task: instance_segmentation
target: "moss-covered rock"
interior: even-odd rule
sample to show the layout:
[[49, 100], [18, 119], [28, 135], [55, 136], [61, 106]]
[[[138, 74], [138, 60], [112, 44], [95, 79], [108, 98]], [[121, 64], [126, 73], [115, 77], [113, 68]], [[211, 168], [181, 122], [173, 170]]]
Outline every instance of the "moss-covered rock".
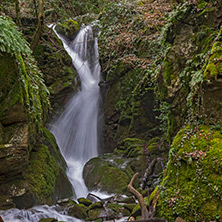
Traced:
[[85, 205], [86, 206], [90, 206], [92, 203], [92, 201], [85, 198], [78, 198], [78, 202], [81, 204]]
[[50, 154], [47, 146], [43, 145], [38, 148], [37, 152], [33, 152], [31, 153], [29, 165], [26, 171], [24, 176], [32, 188], [33, 191], [37, 198], [41, 202], [50, 202], [53, 195], [57, 177], [59, 173], [59, 168], [54, 158]]
[[62, 23], [57, 25], [56, 27], [56, 31], [61, 34], [68, 38], [69, 40], [73, 40], [77, 34], [80, 29], [80, 26], [78, 22], [74, 20], [70, 19]]
[[[216, 80], [218, 77], [222, 75], [222, 41], [218, 41], [214, 43], [212, 47], [211, 54], [208, 60], [208, 64], [206, 66], [204, 73], [204, 78], [207, 79], [212, 79]], [[217, 40], [218, 39], [222, 39], [222, 27], [220, 31], [218, 34]]]
[[213, 220], [220, 220], [222, 213], [221, 190], [222, 192], [222, 163], [221, 165], [222, 155], [221, 149], [222, 139], [221, 130], [217, 130], [210, 126], [206, 126], [194, 127], [190, 126], [181, 130], [174, 139], [170, 153], [170, 158], [167, 166], [167, 170], [163, 179], [160, 189], [161, 189], [157, 207], [158, 215], [167, 219], [170, 221], [174, 221], [178, 216], [187, 220], [185, 221], [202, 220], [208, 221]]
[[76, 218], [85, 220], [87, 217], [87, 207], [85, 205], [81, 204], [74, 204], [70, 209], [69, 207], [68, 214], [71, 216], [76, 217]]
[[96, 208], [98, 209], [89, 210], [88, 213], [88, 218], [87, 216], [86, 221], [97, 221], [101, 216], [102, 211], [103, 213], [103, 209], [99, 208], [101, 209]]
[[88, 210], [98, 209], [99, 208], [103, 208], [103, 202], [102, 201], [98, 201], [98, 202], [91, 204], [88, 208]]
[[85, 166], [84, 169], [84, 176], [85, 182], [90, 191], [96, 189], [110, 193], [122, 193], [126, 192], [127, 188], [127, 184], [128, 184], [130, 179], [126, 172], [122, 171], [120, 167], [124, 165], [124, 160], [120, 159], [115, 156], [106, 154], [105, 156], [91, 159]]
[[42, 218], [42, 219], [37, 222], [58, 222], [58, 220], [54, 218]]
[[[154, 183], [157, 179], [159, 174], [162, 172], [164, 164], [167, 160], [167, 150], [163, 142], [157, 137], [147, 142], [144, 140], [136, 138], [127, 138], [123, 140], [113, 154], [105, 154], [90, 160], [85, 165], [83, 174], [87, 187], [91, 190], [100, 190], [105, 191], [109, 193], [115, 193], [122, 194], [127, 193], [127, 186], [130, 180], [135, 173], [139, 171], [140, 175], [139, 180], [135, 180], [135, 187], [142, 186], [144, 190], [146, 187], [150, 193], [155, 187]], [[149, 172], [147, 169], [150, 163]], [[144, 177], [142, 176], [147, 175]]]

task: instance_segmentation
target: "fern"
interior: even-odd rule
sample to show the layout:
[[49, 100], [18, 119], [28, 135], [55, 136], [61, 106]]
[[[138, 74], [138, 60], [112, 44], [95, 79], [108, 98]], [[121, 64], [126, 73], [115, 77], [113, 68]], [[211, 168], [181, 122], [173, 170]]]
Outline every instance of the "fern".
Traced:
[[19, 72], [19, 76], [18, 80], [20, 84], [22, 95], [21, 101], [23, 102], [28, 117], [30, 133], [38, 132], [42, 130], [44, 121], [45, 121], [49, 106], [49, 100], [48, 95], [49, 93], [42, 77], [42, 74], [38, 68], [35, 60], [32, 55], [32, 51], [30, 50], [29, 45], [18, 30], [11, 18], [0, 16], [0, 52], [7, 53], [11, 55], [16, 59]]

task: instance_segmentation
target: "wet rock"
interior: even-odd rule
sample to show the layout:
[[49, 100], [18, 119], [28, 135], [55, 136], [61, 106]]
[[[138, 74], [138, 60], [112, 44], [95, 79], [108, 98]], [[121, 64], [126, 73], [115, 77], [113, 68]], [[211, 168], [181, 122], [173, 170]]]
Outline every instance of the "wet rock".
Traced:
[[79, 219], [83, 219], [83, 220], [87, 218], [87, 207], [85, 205], [81, 204], [77, 204], [73, 205], [70, 209], [69, 207], [68, 214], [71, 216], [75, 217]]
[[71, 206], [78, 203], [76, 203], [76, 202], [68, 198], [64, 198], [66, 199], [58, 200], [57, 203], [58, 205], [63, 206], [67, 206], [67, 207]]
[[96, 208], [98, 209], [89, 210], [88, 213], [88, 217], [85, 219], [88, 221], [96, 221], [101, 218], [102, 214], [102, 212], [105, 210], [101, 209]]
[[37, 222], [58, 222], [58, 220], [54, 218], [42, 218], [42, 219]]
[[132, 212], [136, 205], [137, 204], [124, 204], [123, 207], [131, 212]]
[[92, 201], [85, 198], [78, 198], [78, 202], [81, 204], [85, 205], [86, 206], [90, 206], [92, 203]]
[[88, 210], [98, 209], [99, 208], [103, 208], [103, 202], [101, 201], [94, 203], [89, 206]]
[[126, 197], [121, 200], [118, 200], [119, 203], [126, 203], [130, 204], [135, 203], [135, 199], [132, 195], [131, 197]]

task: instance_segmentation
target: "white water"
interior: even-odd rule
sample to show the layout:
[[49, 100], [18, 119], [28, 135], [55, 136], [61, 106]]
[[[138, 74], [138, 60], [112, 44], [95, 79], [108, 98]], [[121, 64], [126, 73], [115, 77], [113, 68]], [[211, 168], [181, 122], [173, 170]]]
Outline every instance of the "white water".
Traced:
[[34, 207], [30, 209], [26, 210], [12, 209], [5, 211], [0, 211], [0, 215], [3, 219], [6, 222], [38, 222], [40, 219], [45, 218], [54, 218], [58, 220], [58, 221], [77, 222], [81, 222], [81, 220], [79, 220], [70, 216], [66, 215], [65, 216], [65, 212], [60, 211], [56, 209], [56, 206], [48, 207], [50, 206], [45, 205], [44, 206], [40, 206]]
[[[92, 26], [87, 26], [82, 28], [73, 42], [66, 42], [64, 38], [57, 33], [56, 33], [63, 43], [65, 49], [72, 59], [73, 64], [79, 75], [81, 82], [81, 89], [71, 100], [63, 113], [53, 125], [51, 130], [55, 137], [62, 153], [67, 163], [68, 169], [67, 174], [73, 186], [75, 192], [76, 198], [81, 197], [86, 197], [88, 193], [87, 187], [86, 187], [82, 176], [84, 164], [90, 159], [98, 155], [98, 118], [100, 94], [98, 85], [100, 76], [100, 66], [98, 60], [98, 51], [97, 38], [93, 38]], [[65, 212], [61, 212], [56, 205], [51, 207], [46, 205], [42, 206], [38, 206], [27, 210], [12, 209], [5, 211], [0, 211], [0, 214], [5, 222], [37, 222], [42, 218], [55, 218], [60, 221], [75, 222], [80, 222], [78, 219], [65, 215]], [[105, 194], [100, 198], [107, 197]], [[98, 195], [95, 191], [94, 193]]]
[[54, 135], [60, 148], [61, 152], [67, 163], [68, 169], [67, 174], [71, 183], [72, 183], [75, 193], [76, 198], [83, 197], [87, 197], [88, 191], [85, 185], [82, 174], [85, 163], [90, 159], [98, 155], [98, 117], [100, 93], [98, 84], [100, 76], [100, 67], [98, 59], [98, 51], [97, 38], [93, 38], [93, 31], [91, 26], [87, 26], [82, 28], [76, 37], [72, 42], [68, 42], [60, 35], [54, 30], [57, 35], [62, 41], [65, 49], [72, 59], [73, 64], [79, 75], [81, 82], [81, 88], [79, 91], [71, 100], [63, 113], [53, 125], [51, 131]]

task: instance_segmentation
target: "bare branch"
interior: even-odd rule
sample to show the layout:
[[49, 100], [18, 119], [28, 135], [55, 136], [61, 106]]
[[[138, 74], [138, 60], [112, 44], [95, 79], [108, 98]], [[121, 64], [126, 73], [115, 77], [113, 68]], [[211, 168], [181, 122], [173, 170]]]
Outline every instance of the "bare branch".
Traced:
[[128, 190], [137, 197], [138, 200], [140, 205], [141, 211], [141, 220], [147, 220], [149, 217], [149, 213], [148, 211], [143, 197], [142, 194], [141, 194], [133, 187], [133, 183], [136, 178], [137, 177], [139, 173], [136, 173], [132, 178], [129, 184], [128, 185]]

